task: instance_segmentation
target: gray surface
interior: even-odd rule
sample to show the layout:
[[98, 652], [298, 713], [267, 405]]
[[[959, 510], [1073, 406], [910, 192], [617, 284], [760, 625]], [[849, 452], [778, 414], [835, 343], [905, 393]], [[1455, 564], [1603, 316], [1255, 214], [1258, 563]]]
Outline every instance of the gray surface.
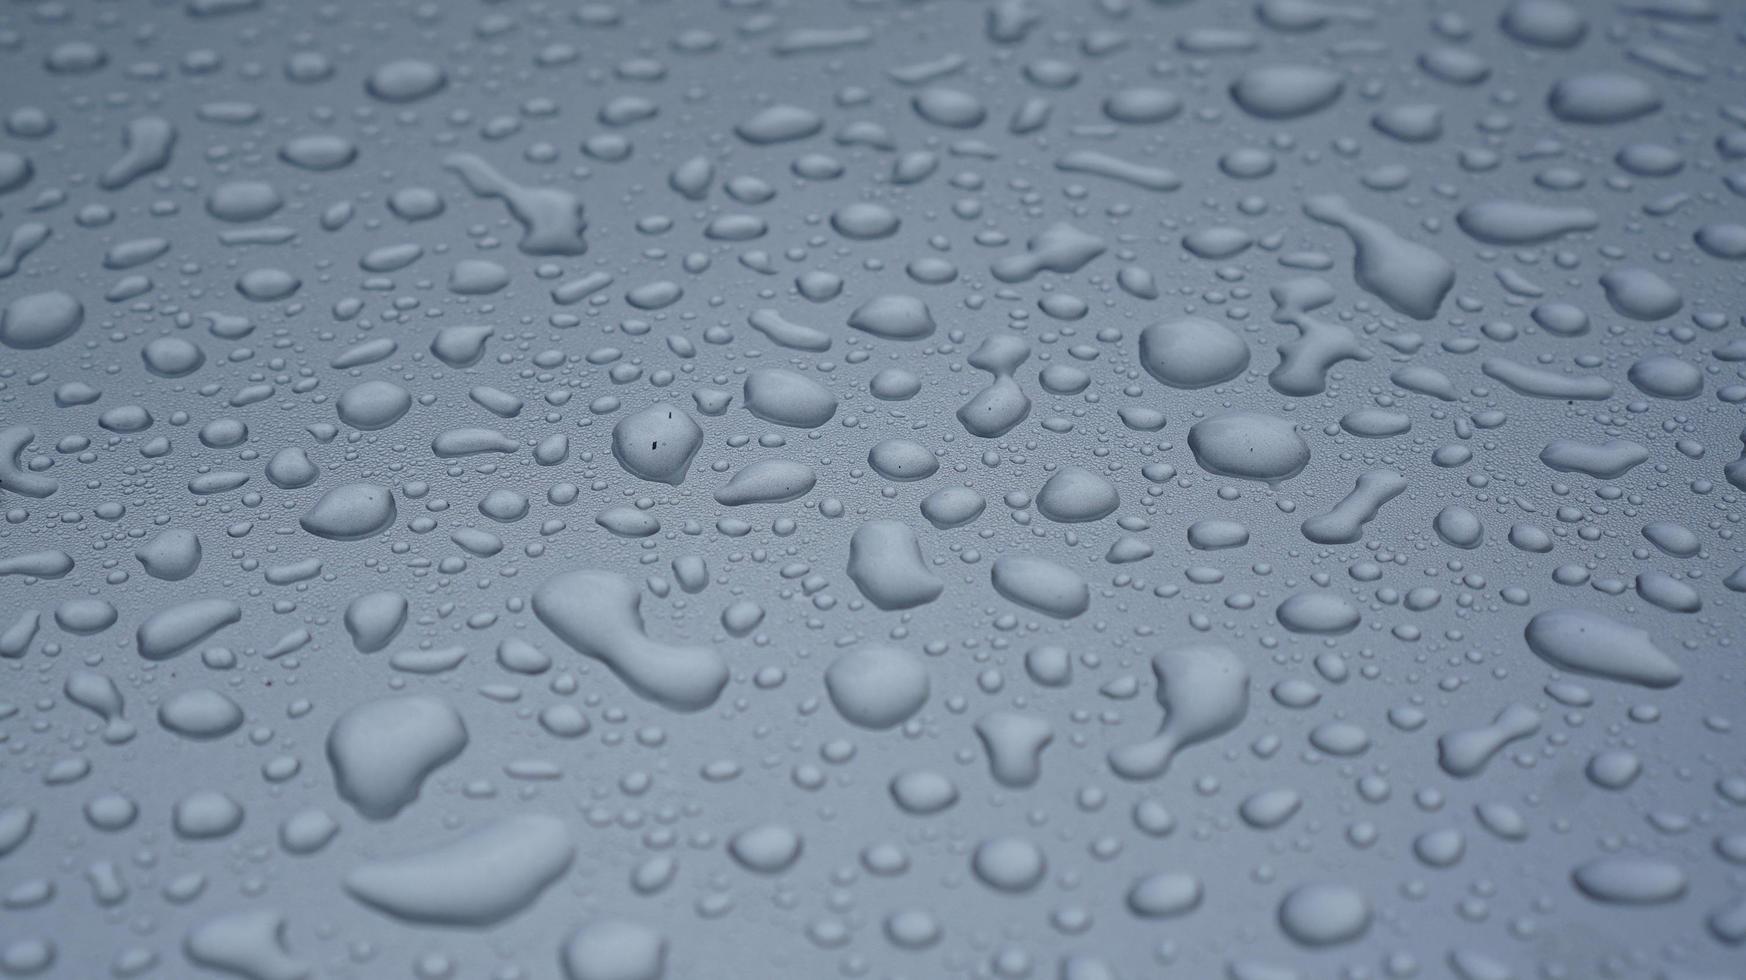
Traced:
[[[804, 977], [1739, 977], [1746, 926], [1746, 757], [1740, 736], [1740, 439], [1746, 136], [1737, 5], [1699, 1], [1478, 4], [1144, 3], [307, 3], [10, 4], [0, 17], [6, 111], [0, 229], [22, 256], [0, 279], [0, 417], [21, 457], [0, 476], [0, 630], [0, 975], [493, 978]], [[771, 105], [803, 109], [796, 140], [760, 143]], [[537, 196], [515, 217], [481, 163]], [[504, 451], [444, 458], [473, 426]], [[1113, 180], [1094, 154], [1169, 171]], [[466, 325], [491, 328], [476, 364], [464, 359]], [[311, 486], [297, 480], [287, 446], [320, 468]], [[1163, 772], [1153, 733], [1186, 743]], [[1514, 740], [1476, 748], [1495, 718]]]

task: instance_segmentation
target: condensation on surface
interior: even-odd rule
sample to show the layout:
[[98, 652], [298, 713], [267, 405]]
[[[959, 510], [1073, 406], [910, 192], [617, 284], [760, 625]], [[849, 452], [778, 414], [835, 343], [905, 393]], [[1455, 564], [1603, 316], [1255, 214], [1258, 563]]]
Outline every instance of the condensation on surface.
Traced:
[[1719, 0], [1388, 2], [1358, 0], [625, 0], [617, 1], [9, 3], [0, 22], [0, 978], [675, 980], [697, 978], [1723, 980], [1746, 964], [1746, 754], [1741, 737], [1745, 487], [1746, 8]]

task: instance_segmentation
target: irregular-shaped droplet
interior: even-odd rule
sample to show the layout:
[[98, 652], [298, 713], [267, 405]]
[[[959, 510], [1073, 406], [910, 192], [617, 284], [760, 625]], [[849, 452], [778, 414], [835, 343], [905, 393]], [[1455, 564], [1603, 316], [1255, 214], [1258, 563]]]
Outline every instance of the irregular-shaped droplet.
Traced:
[[1541, 719], [1539, 714], [1525, 705], [1510, 704], [1500, 711], [1490, 723], [1479, 727], [1454, 730], [1444, 733], [1438, 740], [1438, 764], [1453, 777], [1464, 778], [1476, 775], [1508, 744], [1532, 735], [1540, 729]]
[[1564, 205], [1545, 205], [1513, 200], [1494, 199], [1465, 206], [1456, 214], [1457, 222], [1463, 231], [1478, 241], [1491, 245], [1520, 246], [1545, 243], [1574, 232], [1595, 230], [1599, 225], [1599, 214], [1588, 208]]
[[1730, 261], [1746, 260], [1746, 224], [1731, 222], [1712, 222], [1700, 226], [1693, 234], [1693, 240], [1705, 253], [1714, 258]]
[[0, 312], [0, 344], [16, 350], [35, 350], [51, 347], [65, 340], [78, 330], [84, 319], [84, 305], [77, 299], [62, 291], [52, 290], [29, 294], [12, 299]]
[[1198, 520], [1188, 528], [1186, 534], [1189, 545], [1197, 550], [1221, 550], [1245, 546], [1250, 541], [1250, 532], [1247, 526], [1238, 521], [1216, 518]]
[[766, 308], [753, 311], [748, 317], [748, 323], [776, 344], [790, 349], [818, 352], [827, 351], [833, 343], [830, 335], [816, 328], [789, 320], [776, 310]]
[[1012, 375], [1031, 354], [1030, 344], [1018, 338], [1007, 335], [987, 336], [968, 359], [968, 364], [993, 375], [990, 384], [958, 409], [957, 416], [968, 432], [980, 438], [993, 439], [1004, 435], [1027, 417], [1032, 403]]
[[999, 709], [982, 717], [975, 723], [975, 730], [987, 754], [991, 774], [998, 783], [1009, 788], [1024, 788], [1035, 784], [1041, 776], [1041, 755], [1055, 738], [1053, 726], [1040, 716]]
[[735, 126], [735, 132], [748, 143], [755, 145], [766, 145], [803, 139], [816, 134], [823, 128], [824, 120], [819, 114], [810, 110], [789, 104], [779, 104], [767, 107]]
[[1396, 311], [1419, 320], [1434, 318], [1455, 281], [1455, 268], [1436, 251], [1407, 239], [1382, 222], [1359, 213], [1340, 195], [1323, 194], [1309, 198], [1304, 205], [1304, 213], [1317, 221], [1335, 226], [1345, 232], [1354, 246], [1354, 277], [1359, 286], [1382, 299]]
[[895, 803], [906, 813], [913, 816], [927, 816], [945, 811], [955, 805], [960, 800], [960, 793], [955, 783], [948, 777], [934, 770], [913, 769], [900, 772], [891, 779], [888, 788]]
[[991, 270], [996, 279], [1008, 283], [1026, 282], [1045, 270], [1065, 275], [1076, 272], [1106, 251], [1109, 246], [1100, 238], [1064, 222], [1052, 225], [1028, 241], [1025, 253], [1001, 258], [992, 264]]
[[1101, 151], [1080, 149], [1070, 151], [1057, 158], [1055, 166], [1061, 172], [1083, 174], [1100, 177], [1150, 191], [1161, 192], [1173, 191], [1181, 187], [1184, 181], [1177, 173], [1165, 167], [1140, 163]]
[[1638, 266], [1625, 266], [1609, 270], [1599, 278], [1603, 291], [1611, 307], [1621, 315], [1642, 321], [1654, 321], [1668, 318], [1678, 312], [1684, 306], [1684, 298], [1677, 288], [1653, 271]]
[[560, 963], [567, 980], [663, 980], [668, 942], [660, 933], [643, 924], [623, 919], [605, 918], [596, 920], [580, 928], [567, 939], [560, 952]]
[[882, 338], [894, 340], [918, 340], [931, 336], [937, 327], [927, 304], [916, 297], [900, 294], [886, 294], [872, 298], [860, 306], [849, 315], [847, 322], [850, 327]]
[[224, 628], [241, 620], [243, 615], [242, 607], [232, 600], [215, 598], [194, 600], [159, 610], [146, 618], [136, 630], [136, 643], [139, 654], [149, 660], [165, 660], [175, 656]]
[[501, 818], [474, 829], [459, 838], [403, 856], [370, 861], [354, 868], [344, 876], [344, 888], [354, 898], [401, 921], [424, 925], [485, 928], [507, 920], [527, 908], [570, 867], [575, 849], [563, 820], [542, 814], [520, 814]]
[[1378, 408], [1359, 408], [1348, 413], [1340, 419], [1341, 429], [1360, 438], [1381, 439], [1402, 435], [1412, 429], [1412, 418], [1405, 413]]
[[652, 514], [629, 505], [609, 508], [596, 515], [595, 520], [598, 525], [621, 537], [636, 538], [647, 537], [658, 532], [661, 526], [659, 519]]
[[166, 119], [156, 116], [146, 116], [130, 120], [123, 132], [124, 154], [99, 175], [98, 184], [106, 190], [121, 190], [142, 177], [161, 170], [169, 164], [178, 135], [176, 128]]
[[1564, 0], [1512, 0], [1499, 19], [1499, 26], [1508, 35], [1518, 41], [1532, 46], [1558, 49], [1573, 47], [1582, 41], [1588, 31], [1588, 24], [1577, 6]]
[[[510, 454], [518, 452], [522, 446], [519, 442], [505, 434], [493, 429], [471, 426], [440, 431], [431, 441], [432, 454], [439, 458], [450, 459], [489, 453]], [[387, 520], [392, 521], [394, 515], [390, 514]]]
[[1329, 371], [1343, 360], [1369, 361], [1373, 354], [1361, 345], [1350, 328], [1309, 314], [1314, 310], [1331, 303], [1335, 297], [1333, 287], [1317, 277], [1302, 277], [1271, 286], [1270, 294], [1276, 306], [1272, 319], [1276, 322], [1290, 324], [1298, 330], [1298, 337], [1279, 344], [1280, 362], [1269, 375], [1269, 382], [1277, 391], [1297, 398], [1318, 394], [1326, 391]]
[[1349, 544], [1359, 540], [1364, 525], [1375, 518], [1383, 505], [1405, 491], [1408, 485], [1406, 477], [1393, 470], [1378, 469], [1366, 471], [1359, 476], [1352, 491], [1329, 511], [1305, 520], [1301, 525], [1302, 534], [1311, 541], [1321, 544]]
[[1115, 511], [1121, 501], [1115, 486], [1103, 476], [1083, 467], [1071, 465], [1060, 469], [1047, 480], [1037, 494], [1035, 500], [1038, 511], [1051, 520], [1061, 523], [1082, 523], [1100, 520]]
[[1649, 451], [1640, 444], [1629, 440], [1611, 439], [1597, 444], [1559, 438], [1546, 445], [1538, 456], [1547, 467], [1560, 472], [1578, 472], [1601, 479], [1616, 479], [1649, 459]]
[[896, 233], [901, 223], [897, 214], [886, 206], [873, 202], [860, 201], [849, 204], [833, 212], [830, 219], [831, 227], [840, 235], [852, 241], [868, 241], [886, 238]]
[[1624, 123], [1641, 117], [1660, 109], [1662, 99], [1652, 86], [1636, 76], [1613, 70], [1599, 70], [1559, 79], [1550, 89], [1547, 99], [1547, 107], [1555, 117], [1564, 122], [1596, 125]]
[[703, 442], [703, 432], [694, 419], [682, 409], [668, 403], [657, 403], [642, 411], [626, 417], [614, 426], [612, 440], [613, 454], [626, 471], [642, 479], [678, 486], [683, 483], [692, 460]]
[[487, 325], [456, 325], [441, 328], [433, 337], [429, 346], [432, 353], [445, 364], [451, 367], [460, 368], [470, 367], [481, 359], [485, 351], [486, 343], [495, 333], [495, 329]]
[[410, 58], [391, 61], [376, 67], [366, 79], [365, 88], [371, 96], [388, 103], [403, 104], [422, 100], [442, 90], [447, 84], [447, 73], [438, 65], [427, 60]]
[[838, 407], [837, 399], [824, 385], [802, 374], [782, 369], [759, 369], [748, 375], [744, 383], [745, 407], [755, 416], [765, 421], [796, 428], [812, 429], [823, 425], [831, 419]]
[[1246, 666], [1229, 648], [1215, 644], [1193, 644], [1160, 652], [1151, 659], [1156, 683], [1155, 697], [1166, 716], [1154, 736], [1110, 750], [1108, 760], [1112, 770], [1129, 780], [1153, 779], [1164, 773], [1177, 753], [1186, 748], [1219, 737], [1238, 727], [1248, 711], [1250, 675]]
[[1670, 612], [1683, 613], [1694, 613], [1702, 610], [1703, 602], [1699, 592], [1686, 582], [1659, 570], [1648, 570], [1637, 575], [1635, 584], [1638, 595], [1653, 604]]
[[357, 159], [359, 151], [356, 143], [342, 136], [331, 134], [309, 134], [293, 137], [282, 144], [278, 154], [283, 161], [301, 169], [318, 173], [338, 170], [348, 166]]
[[10, 555], [0, 559], [0, 576], [21, 575], [47, 579], [58, 579], [68, 574], [75, 566], [75, 560], [63, 550], [43, 550]]
[[372, 483], [351, 483], [328, 490], [299, 521], [304, 530], [318, 537], [336, 541], [357, 541], [380, 533], [394, 521], [397, 510], [392, 490], [384, 486]]
[[1186, 317], [1149, 325], [1141, 331], [1139, 338], [1139, 358], [1142, 366], [1156, 379], [1175, 388], [1195, 389], [1223, 383], [1240, 375], [1250, 363], [1250, 350], [1242, 338], [1224, 326], [1199, 317]]
[[1065, 566], [1046, 559], [1020, 555], [1005, 555], [996, 559], [991, 568], [991, 582], [996, 592], [1010, 601], [1058, 619], [1071, 619], [1085, 612], [1090, 604], [1089, 587], [1080, 575]]
[[1654, 688], [1668, 688], [1679, 683], [1684, 675], [1678, 664], [1656, 647], [1647, 631], [1588, 610], [1569, 608], [1544, 611], [1534, 616], [1525, 627], [1525, 639], [1532, 652], [1559, 669]]
[[928, 568], [915, 535], [908, 525], [894, 520], [875, 520], [861, 525], [850, 538], [847, 573], [866, 598], [880, 609], [888, 611], [914, 608], [935, 601], [943, 591], [944, 585]]
[[1542, 368], [1500, 358], [1488, 358], [1480, 364], [1484, 374], [1502, 383], [1517, 393], [1537, 398], [1557, 400], [1604, 400], [1611, 397], [1614, 391], [1612, 383], [1598, 376], [1568, 375]]
[[362, 653], [373, 653], [385, 648], [398, 634], [406, 620], [409, 606], [407, 600], [398, 592], [383, 590], [359, 595], [349, 603], [343, 616], [344, 625], [355, 647]]
[[1648, 355], [1634, 363], [1626, 374], [1639, 392], [1652, 397], [1682, 402], [1700, 396], [1704, 390], [1704, 372], [1695, 365], [1673, 355]]
[[49, 497], [59, 489], [59, 483], [57, 479], [33, 472], [21, 463], [21, 456], [36, 438], [36, 431], [29, 426], [15, 425], [0, 430], [0, 491], [7, 491], [38, 499]]
[[178, 800], [172, 810], [172, 829], [179, 838], [186, 841], [216, 840], [229, 836], [241, 826], [245, 817], [244, 809], [235, 799], [220, 791], [206, 789], [194, 791]]
[[1281, 602], [1276, 611], [1276, 617], [1280, 624], [1292, 632], [1317, 635], [1342, 635], [1356, 628], [1361, 619], [1358, 609], [1344, 598], [1329, 592], [1297, 592]]
[[1266, 120], [1293, 119], [1316, 112], [1331, 105], [1343, 91], [1344, 83], [1340, 74], [1318, 66], [1283, 64], [1261, 64], [1245, 70], [1230, 87], [1230, 94], [1239, 107], [1251, 115]]
[[1236, 412], [1201, 420], [1190, 427], [1188, 442], [1197, 464], [1208, 473], [1274, 484], [1289, 479], [1301, 472], [1310, 460], [1310, 448], [1289, 420], [1277, 416], [1248, 412]]
[[1484, 526], [1480, 516], [1470, 509], [1456, 504], [1450, 504], [1441, 509], [1433, 520], [1433, 528], [1444, 542], [1458, 548], [1471, 549], [1478, 547], [1484, 541]]
[[209, 688], [196, 688], [180, 692], [161, 703], [158, 712], [159, 723], [167, 730], [182, 737], [197, 740], [211, 740], [230, 734], [242, 725], [245, 717], [242, 708], [227, 696]]
[[832, 702], [846, 720], [863, 728], [885, 730], [901, 724], [915, 714], [926, 702], [931, 687], [926, 662], [915, 654], [891, 646], [867, 646], [839, 656], [825, 671], [825, 685]]
[[868, 465], [882, 477], [897, 482], [911, 482], [925, 479], [935, 474], [939, 468], [939, 462], [934, 453], [921, 444], [905, 439], [887, 439], [875, 444], [868, 452]]
[[459, 756], [470, 739], [461, 715], [445, 700], [432, 696], [408, 695], [368, 701], [350, 708], [335, 721], [327, 736], [326, 753], [334, 774], [336, 792], [364, 817], [379, 821], [391, 819], [416, 800], [428, 775]]
[[743, 467], [715, 492], [714, 498], [717, 502], [727, 506], [788, 502], [799, 498], [811, 491], [816, 484], [817, 476], [811, 467], [795, 461], [780, 459], [756, 460]]
[[577, 570], [551, 576], [533, 592], [532, 606], [537, 618], [559, 638], [583, 655], [600, 661], [638, 695], [677, 711], [699, 711], [713, 704], [729, 680], [726, 662], [713, 647], [665, 644], [646, 636], [640, 608], [642, 592], [625, 578], [607, 571]]
[[983, 840], [972, 854], [971, 869], [976, 878], [989, 887], [1008, 894], [1017, 894], [1029, 891], [1038, 885], [1047, 871], [1047, 861], [1040, 847], [1028, 839], [1015, 836], [1004, 836]]
[[320, 476], [320, 470], [302, 447], [285, 446], [270, 459], [266, 467], [266, 475], [275, 486], [286, 490], [299, 489], [313, 484]]
[[760, 874], [778, 874], [790, 868], [799, 858], [803, 849], [803, 838], [788, 825], [770, 823], [758, 825], [738, 832], [729, 840], [728, 849], [730, 854], [742, 867]]
[[1348, 886], [1330, 883], [1310, 883], [1292, 889], [1279, 904], [1278, 917], [1281, 929], [1294, 941], [1309, 947], [1322, 947], [1354, 941], [1368, 930], [1372, 916], [1370, 904], [1360, 892]]
[[920, 509], [924, 517], [937, 529], [944, 530], [965, 525], [973, 521], [983, 513], [986, 507], [986, 499], [975, 490], [967, 487], [947, 487], [930, 495], [921, 502]]
[[1641, 532], [1644, 538], [1668, 555], [1680, 558], [1690, 558], [1698, 555], [1702, 548], [1702, 540], [1695, 531], [1678, 522], [1662, 520], [1650, 522], [1644, 525]]
[[513, 182], [484, 160], [470, 153], [457, 153], [446, 158], [443, 166], [459, 175], [473, 193], [481, 197], [502, 200], [510, 213], [524, 231], [518, 247], [525, 254], [539, 256], [557, 255], [574, 257], [587, 251], [584, 235], [587, 228], [584, 206], [579, 196], [570, 191], [550, 186], [526, 186]]
[[267, 908], [227, 912], [206, 920], [189, 931], [183, 945], [187, 958], [198, 966], [252, 980], [306, 980], [315, 974], [310, 966], [292, 956], [286, 945], [287, 922], [281, 913]]
[[1572, 881], [1581, 892], [1596, 901], [1630, 905], [1648, 905], [1672, 902], [1682, 897], [1688, 889], [1688, 875], [1679, 866], [1663, 859], [1636, 856], [1614, 855], [1593, 859], [1577, 866], [1572, 872]]
[[1445, 373], [1426, 365], [1406, 365], [1392, 373], [1389, 380], [1395, 385], [1405, 390], [1446, 401], [1457, 401], [1459, 395], [1452, 382]]
[[1133, 914], [1145, 919], [1157, 919], [1172, 918], [1188, 914], [1200, 906], [1204, 893], [1204, 886], [1199, 878], [1186, 872], [1159, 872], [1146, 875], [1136, 880], [1127, 892], [1126, 905]]
[[376, 431], [391, 426], [406, 414], [412, 403], [412, 396], [406, 389], [395, 383], [381, 380], [361, 382], [344, 391], [335, 402], [335, 410], [340, 420], [351, 427], [366, 431]]

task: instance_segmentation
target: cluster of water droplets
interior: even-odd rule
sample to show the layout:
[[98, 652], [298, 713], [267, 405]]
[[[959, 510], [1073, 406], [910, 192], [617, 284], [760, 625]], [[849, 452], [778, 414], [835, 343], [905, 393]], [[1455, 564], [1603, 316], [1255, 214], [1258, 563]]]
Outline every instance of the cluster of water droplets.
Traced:
[[1737, 974], [1746, 938], [1746, 760], [1740, 735], [1746, 499], [1746, 107], [1740, 99], [1743, 11], [1715, 0], [1487, 0], [1476, 5], [1302, 1], [349, 3], [189, 0], [143, 5], [40, 3], [0, 11], [0, 511], [0, 977], [462, 978], [959, 977], [998, 980], [1635, 977], [1712, 980]]

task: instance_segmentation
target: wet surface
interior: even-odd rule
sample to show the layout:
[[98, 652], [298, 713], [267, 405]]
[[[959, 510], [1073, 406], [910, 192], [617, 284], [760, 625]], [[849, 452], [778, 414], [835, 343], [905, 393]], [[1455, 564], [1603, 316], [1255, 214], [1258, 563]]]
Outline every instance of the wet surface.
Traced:
[[711, 977], [1370, 978], [1738, 978], [1746, 939], [1746, 754], [1742, 718], [1746, 204], [1745, 13], [1715, 0], [1446, 4], [1145, 2], [308, 3], [15, 3], [0, 14], [0, 648], [0, 976], [644, 980]]

